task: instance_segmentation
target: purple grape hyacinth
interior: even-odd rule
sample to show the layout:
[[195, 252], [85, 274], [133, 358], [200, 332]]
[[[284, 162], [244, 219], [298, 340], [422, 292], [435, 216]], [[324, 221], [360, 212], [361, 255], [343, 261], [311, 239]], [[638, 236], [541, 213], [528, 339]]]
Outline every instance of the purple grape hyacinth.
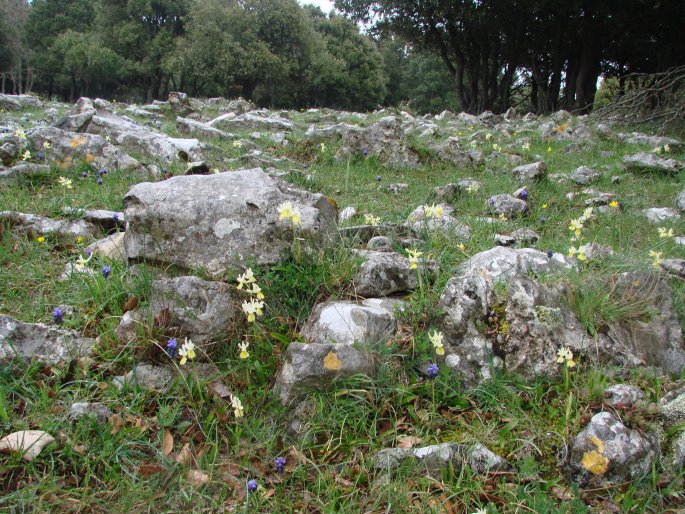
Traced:
[[53, 311], [52, 315], [53, 319], [56, 324], [60, 324], [63, 322], [64, 312], [60, 307], [56, 307]]
[[278, 473], [283, 473], [285, 470], [286, 463], [286, 459], [284, 457], [278, 456], [274, 461], [275, 466], [277, 474]]
[[428, 367], [426, 371], [426, 373], [429, 379], [433, 380], [434, 379], [438, 376], [439, 372], [439, 368], [437, 364], [435, 363], [431, 363]]
[[256, 480], [254, 479], [248, 480], [247, 487], [248, 491], [253, 493], [257, 490], [258, 486], [258, 484]]

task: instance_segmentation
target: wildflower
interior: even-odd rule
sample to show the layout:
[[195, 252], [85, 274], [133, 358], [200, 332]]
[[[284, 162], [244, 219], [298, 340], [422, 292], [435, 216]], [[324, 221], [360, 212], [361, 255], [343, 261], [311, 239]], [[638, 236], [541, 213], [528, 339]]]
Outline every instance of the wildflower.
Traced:
[[548, 208], [548, 204], [547, 203], [543, 203], [542, 205], [542, 209], [546, 209]]
[[19, 139], [24, 140], [26, 139], [26, 135], [23, 129], [19, 128], [14, 133]]
[[162, 173], [165, 174], [168, 172], [168, 168], [167, 167], [163, 167], [162, 169]]
[[110, 266], [106, 265], [102, 268], [102, 274], [105, 279], [107, 279], [109, 276], [111, 272], [111, 270]]
[[493, 150], [496, 152], [500, 152], [502, 149], [499, 144], [494, 144], [493, 146]]
[[573, 247], [569, 248], [569, 256], [571, 257], [575, 257], [580, 261], [585, 261], [586, 259], [586, 252], [587, 248], [586, 245], [584, 245], [577, 248]]
[[539, 221], [544, 224], [546, 222], [546, 218], [544, 217], [540, 217]]
[[663, 148], [665, 153], [670, 153], [671, 151], [671, 149], [670, 144], [665, 144]]
[[84, 171], [81, 174], [81, 175], [83, 178], [87, 178], [89, 176], [88, 172]]
[[461, 243], [457, 244], [457, 247], [460, 251], [465, 252], [465, 248], [466, 250], [464, 243]]
[[63, 321], [64, 312], [62, 308], [58, 307], [56, 307], [53, 311], [52, 315], [54, 323], [59, 324], [61, 324]]
[[662, 259], [661, 260], [662, 252], [650, 251], [649, 256], [653, 259], [652, 266], [656, 268], [660, 266]]
[[183, 365], [189, 360], [193, 360], [196, 356], [195, 350], [195, 346], [193, 342], [187, 338], [186, 338], [184, 343], [178, 353], [181, 358], [180, 364]]
[[102, 178], [101, 177], [97, 179], [97, 183], [100, 185], [103, 185], [103, 181], [104, 182]]
[[492, 137], [492, 134], [491, 133], [487, 133], [485, 137], [488, 142]]
[[371, 214], [365, 214], [364, 219], [365, 219], [365, 223], [372, 226], [376, 226], [380, 224], [381, 220], [380, 217], [377, 217]]
[[289, 219], [293, 225], [293, 226], [297, 226], [301, 225], [301, 215], [299, 209], [295, 208], [290, 201], [285, 201], [278, 206], [279, 221], [285, 219]]
[[232, 144], [234, 148], [241, 148], [242, 146], [242, 145], [241, 141], [238, 140], [234, 141], [233, 144]]
[[494, 197], [491, 196], [488, 201], [489, 205], [493, 206], [495, 204], [495, 200]]
[[27, 160], [31, 159], [31, 154], [29, 150], [27, 150], [23, 153], [22, 160]]
[[50, 142], [46, 141], [45, 141], [42, 146], [43, 146], [44, 150], [45, 148], [46, 150], [51, 148], [51, 146]]
[[571, 350], [567, 347], [563, 347], [558, 350], [556, 362], [560, 364], [565, 363], [568, 368], [572, 368], [576, 365], [573, 359], [573, 354]]
[[80, 254], [75, 265], [76, 270], [80, 272], [83, 272], [87, 266], [88, 262], [92, 259], [92, 254], [89, 254], [89, 257], [86, 259], [82, 256]]
[[177, 340], [174, 338], [170, 338], [172, 339], [169, 339], [166, 345], [166, 349], [165, 351], [170, 358], [174, 358], [176, 356], [177, 350]]
[[242, 289], [242, 287], [254, 283], [256, 280], [252, 271], [249, 267], [243, 274], [238, 276], [237, 279], [238, 284], [237, 289]]
[[362, 154], [365, 159], [368, 155], [368, 150], [365, 146], [362, 150]]
[[244, 416], [244, 409], [241, 400], [237, 397], [233, 395], [230, 395], [231, 405], [234, 410], [234, 415], [237, 419]]
[[407, 249], [407, 252], [409, 256], [410, 265], [410, 269], [417, 269], [418, 267], [419, 258], [424, 254], [416, 249]]
[[376, 178], [376, 180], [380, 182], [382, 180], [382, 176], [381, 175], [377, 175]]
[[467, 193], [472, 194], [477, 192], [480, 188], [481, 187], [477, 184], [471, 184], [473, 185], [469, 185], [466, 189]]
[[569, 230], [574, 231], [574, 232], [576, 236], [580, 236], [582, 228], [583, 228], [583, 224], [582, 220], [579, 218], [577, 219], [573, 219], [570, 224], [569, 226]]
[[64, 177], [60, 176], [58, 179], [59, 184], [63, 187], [67, 189], [72, 189], [72, 183], [71, 179]]
[[524, 189], [519, 195], [520, 199], [525, 200], [523, 201], [527, 200], [528, 196], [528, 194], [527, 190]]
[[673, 229], [671, 228], [667, 230], [663, 227], [658, 227], [659, 238], [666, 238], [673, 237], [674, 235]]
[[321, 143], [320, 144], [320, 150], [322, 153], [326, 151], [326, 146], [323, 142]]
[[426, 219], [433, 218], [438, 218], [442, 217], [443, 213], [443, 206], [439, 205], [432, 204], [431, 206], [424, 206], [424, 214]]
[[524, 144], [523, 142], [522, 149], [525, 151], [529, 151], [531, 147], [531, 146], [529, 142], [525, 142]]
[[609, 203], [609, 206], [613, 208], [617, 208], [619, 206], [619, 202], [614, 200]]
[[593, 209], [592, 207], [589, 207], [584, 210], [583, 214], [580, 219], [583, 221], [589, 220], [593, 218], [594, 218]]
[[37, 159], [39, 160], [43, 160], [44, 158], [44, 153], [42, 152], [38, 152], [37, 155]]
[[92, 163], [95, 159], [95, 157], [91, 154], [87, 154], [85, 160], [88, 163]]
[[107, 168], [103, 168], [98, 171], [98, 175], [103, 176], [101, 175], [106, 175], [108, 172]]
[[437, 364], [435, 363], [431, 363], [428, 367], [426, 371], [426, 374], [428, 378], [432, 380], [436, 378], [438, 376], [439, 372], [439, 368]]
[[110, 135], [106, 135], [105, 138], [106, 142], [109, 142], [107, 143], [111, 142], [111, 137]]
[[552, 152], [552, 147], [550, 146], [548, 146], [547, 151], [548, 153]]
[[44, 236], [40, 236], [36, 238], [36, 241], [39, 243], [44, 243], [46, 239], [45, 238]]
[[554, 252], [550, 249], [548, 249], [546, 253], [548, 258], [552, 258], [554, 254]]
[[437, 354], [440, 355], [444, 355], [445, 353], [443, 342], [443, 336], [442, 332], [435, 331], [431, 334], [429, 334], [429, 340], [433, 345]]
[[238, 344], [241, 351], [239, 355], [240, 359], [247, 359], [250, 355], [248, 351], [247, 350], [249, 346], [249, 342], [242, 342]]
[[285, 470], [286, 463], [286, 459], [284, 457], [278, 456], [274, 461], [275, 468], [277, 473], [283, 473]]
[[252, 480], [248, 480], [247, 484], [247, 488], [249, 492], [254, 493], [258, 488], [258, 484], [256, 480], [254, 479], [250, 479]]
[[242, 308], [245, 313], [247, 317], [248, 322], [254, 322], [256, 317], [257, 316], [261, 316], [263, 313], [264, 302], [259, 300], [251, 299], [242, 303]]
[[262, 292], [261, 288], [258, 284], [254, 283], [253, 283], [250, 289], [247, 290], [249, 294], [256, 295], [256, 296], [258, 300], [262, 300], [264, 299], [264, 295]]
[[119, 221], [119, 214], [115, 212], [112, 215], [112, 219], [115, 223]]

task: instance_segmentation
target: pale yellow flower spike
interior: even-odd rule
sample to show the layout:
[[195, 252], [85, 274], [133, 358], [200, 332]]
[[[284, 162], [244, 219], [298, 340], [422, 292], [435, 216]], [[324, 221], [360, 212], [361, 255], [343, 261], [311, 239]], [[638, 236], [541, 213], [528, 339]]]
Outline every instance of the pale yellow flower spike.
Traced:
[[240, 359], [247, 359], [250, 355], [248, 351], [247, 350], [249, 346], [249, 342], [242, 342], [238, 344], [241, 351], [239, 355]]

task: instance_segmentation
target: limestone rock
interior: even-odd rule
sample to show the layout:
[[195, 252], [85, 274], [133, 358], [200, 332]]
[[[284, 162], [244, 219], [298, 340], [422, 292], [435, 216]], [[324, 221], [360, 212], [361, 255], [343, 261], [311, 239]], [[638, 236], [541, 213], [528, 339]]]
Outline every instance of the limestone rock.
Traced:
[[205, 123], [178, 116], [176, 119], [176, 126], [179, 133], [192, 135], [205, 138], [215, 138], [221, 140], [230, 140], [236, 138], [235, 134], [224, 132]]
[[405, 226], [419, 233], [424, 230], [448, 232], [452, 234], [457, 238], [466, 239], [470, 238], [471, 232], [469, 227], [455, 219], [450, 215], [454, 212], [454, 208], [446, 204], [442, 204], [438, 206], [443, 211], [439, 214], [432, 214], [431, 211], [432, 206], [420, 205], [408, 216]]
[[677, 196], [676, 201], [675, 203], [677, 208], [681, 211], [685, 211], [685, 190], [682, 190]]
[[277, 116], [266, 116], [260, 112], [250, 112], [238, 115], [231, 113], [222, 115], [210, 121], [208, 124], [211, 127], [222, 130], [240, 130], [251, 129], [287, 131], [289, 132], [295, 128], [294, 124], [287, 119]]
[[79, 237], [89, 240], [93, 239], [98, 232], [97, 228], [91, 223], [81, 220], [70, 221], [68, 220], [55, 220], [31, 214], [8, 211], [4, 211], [0, 213], [0, 219], [8, 223], [14, 231], [24, 234], [30, 238], [35, 238], [40, 236], [55, 237], [62, 240], [74, 240]]
[[160, 392], [167, 391], [175, 375], [175, 370], [169, 367], [141, 363], [125, 375], [113, 378], [112, 382], [116, 387], [120, 389], [126, 386], [154, 390]]
[[681, 216], [676, 210], [668, 207], [661, 208], [651, 208], [643, 209], [642, 212], [650, 223], [658, 224], [667, 221], [672, 221], [679, 220]]
[[[356, 294], [364, 297], [387, 296], [394, 293], [412, 291], [418, 286], [417, 270], [411, 268], [410, 258], [391, 252], [356, 251], [355, 253], [365, 259], [358, 272], [353, 279]], [[434, 275], [439, 271], [434, 261], [426, 261], [420, 258], [418, 264], [420, 272], [427, 276]]]
[[75, 331], [41, 323], [26, 323], [4, 315], [0, 315], [0, 363], [6, 363], [16, 357], [27, 360], [35, 359], [37, 361], [52, 365], [65, 363], [73, 359], [77, 359], [88, 355], [94, 343], [93, 339], [80, 337]]
[[628, 155], [623, 157], [623, 163], [628, 171], [639, 173], [653, 173], [676, 174], [681, 169], [682, 165], [676, 160], [659, 157], [653, 153], [641, 152], [633, 155]]
[[212, 276], [222, 275], [228, 266], [234, 266], [251, 259], [258, 264], [277, 264], [293, 245], [293, 230], [288, 220], [279, 221], [278, 206], [287, 201], [301, 212], [301, 225], [295, 231], [303, 252], [316, 251], [336, 229], [336, 209], [328, 199], [322, 195], [304, 191], [268, 176], [260, 168], [208, 175], [178, 176], [158, 183], [142, 183], [133, 187], [124, 198], [127, 227], [125, 239], [126, 251], [129, 260], [145, 260], [163, 265], [174, 265], [189, 269], [203, 268]]
[[366, 344], [375, 344], [384, 342], [394, 335], [397, 327], [394, 315], [395, 309], [401, 308], [402, 303], [396, 300], [371, 298], [360, 302], [342, 301], [330, 301], [319, 304], [314, 308], [301, 332], [303, 339], [309, 343], [324, 344], [328, 343], [347, 344], [359, 343]]
[[90, 253], [102, 258], [123, 262], [127, 261], [125, 246], [124, 242], [125, 234], [124, 232], [116, 232], [92, 243], [87, 247], [87, 251], [90, 251]]
[[6, 170], [0, 171], [0, 183], [16, 182], [24, 178], [45, 177], [50, 174], [50, 168], [48, 165], [44, 165], [33, 163], [24, 163], [22, 164], [17, 164]]
[[336, 378], [350, 376], [358, 374], [369, 374], [373, 372], [375, 365], [373, 355], [363, 347], [359, 348], [355, 345], [331, 343], [306, 343], [292, 342], [287, 347], [281, 369], [277, 376], [275, 388], [283, 405], [289, 404], [311, 391], [320, 390], [330, 387]]
[[539, 180], [545, 177], [547, 173], [547, 167], [543, 160], [529, 164], [518, 166], [511, 171], [515, 178], [521, 181], [526, 181]]
[[365, 128], [355, 127], [342, 134], [342, 146], [336, 156], [343, 158], [354, 155], [376, 155], [383, 162], [393, 165], [412, 167], [417, 167], [420, 163], [418, 155], [415, 151], [406, 146], [400, 121], [394, 116], [388, 116]]
[[499, 194], [491, 196], [488, 202], [489, 209], [497, 215], [502, 215], [509, 218], [528, 214], [529, 208], [527, 202], [508, 194]]
[[571, 180], [580, 185], [588, 185], [597, 181], [602, 177], [601, 173], [586, 166], [579, 166], [570, 176]]
[[607, 388], [604, 392], [604, 402], [613, 407], [619, 409], [626, 409], [631, 407], [639, 401], [644, 400], [644, 394], [640, 388], [636, 386], [628, 384], [616, 384]]
[[98, 402], [78, 402], [72, 404], [69, 411], [69, 416], [73, 419], [77, 419], [86, 416], [92, 416], [100, 423], [104, 424], [112, 416], [112, 412], [105, 404]]
[[652, 434], [642, 434], [638, 431], [626, 428], [613, 413], [603, 412], [593, 416], [588, 426], [575, 437], [570, 445], [570, 453], [567, 471], [572, 479], [582, 487], [591, 487], [614, 483], [621, 483], [637, 479], [650, 471], [653, 463], [658, 459], [660, 451], [657, 438]]

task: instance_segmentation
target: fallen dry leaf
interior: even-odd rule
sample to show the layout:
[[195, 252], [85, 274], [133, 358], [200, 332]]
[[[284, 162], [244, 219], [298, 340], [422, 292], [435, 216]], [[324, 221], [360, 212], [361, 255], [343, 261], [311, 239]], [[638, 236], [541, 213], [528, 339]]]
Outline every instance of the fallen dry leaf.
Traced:
[[397, 438], [397, 447], [402, 448], [409, 449], [421, 443], [422, 443], [422, 439], [414, 436], [405, 436]]
[[192, 460], [192, 454], [188, 443], [185, 443], [182, 448], [175, 457], [175, 461], [180, 464], [187, 466], [191, 464]]
[[22, 458], [27, 461], [31, 461], [38, 456], [44, 447], [55, 441], [54, 437], [46, 432], [38, 430], [26, 430], [12, 433], [0, 440], [0, 452], [23, 452]]
[[157, 464], [151, 464], [142, 464], [138, 466], [138, 471], [141, 476], [146, 477], [159, 473], [163, 472], [167, 469]]
[[341, 362], [334, 351], [330, 351], [323, 360], [323, 364], [326, 369], [334, 371], [337, 371], [341, 369]]
[[126, 301], [122, 308], [122, 314], [124, 314], [129, 311], [133, 310], [137, 307], [138, 301], [137, 297], [133, 297]]
[[163, 434], [162, 453], [166, 456], [170, 454], [173, 449], [174, 444], [174, 440], [172, 435], [169, 429], [165, 429]]
[[110, 435], [115, 435], [123, 429], [124, 425], [124, 421], [119, 414], [114, 414], [109, 418], [108, 422], [112, 427], [110, 431]]
[[198, 470], [189, 470], [186, 475], [188, 482], [194, 487], [198, 488], [205, 484], [209, 482], [209, 476], [206, 474]]

